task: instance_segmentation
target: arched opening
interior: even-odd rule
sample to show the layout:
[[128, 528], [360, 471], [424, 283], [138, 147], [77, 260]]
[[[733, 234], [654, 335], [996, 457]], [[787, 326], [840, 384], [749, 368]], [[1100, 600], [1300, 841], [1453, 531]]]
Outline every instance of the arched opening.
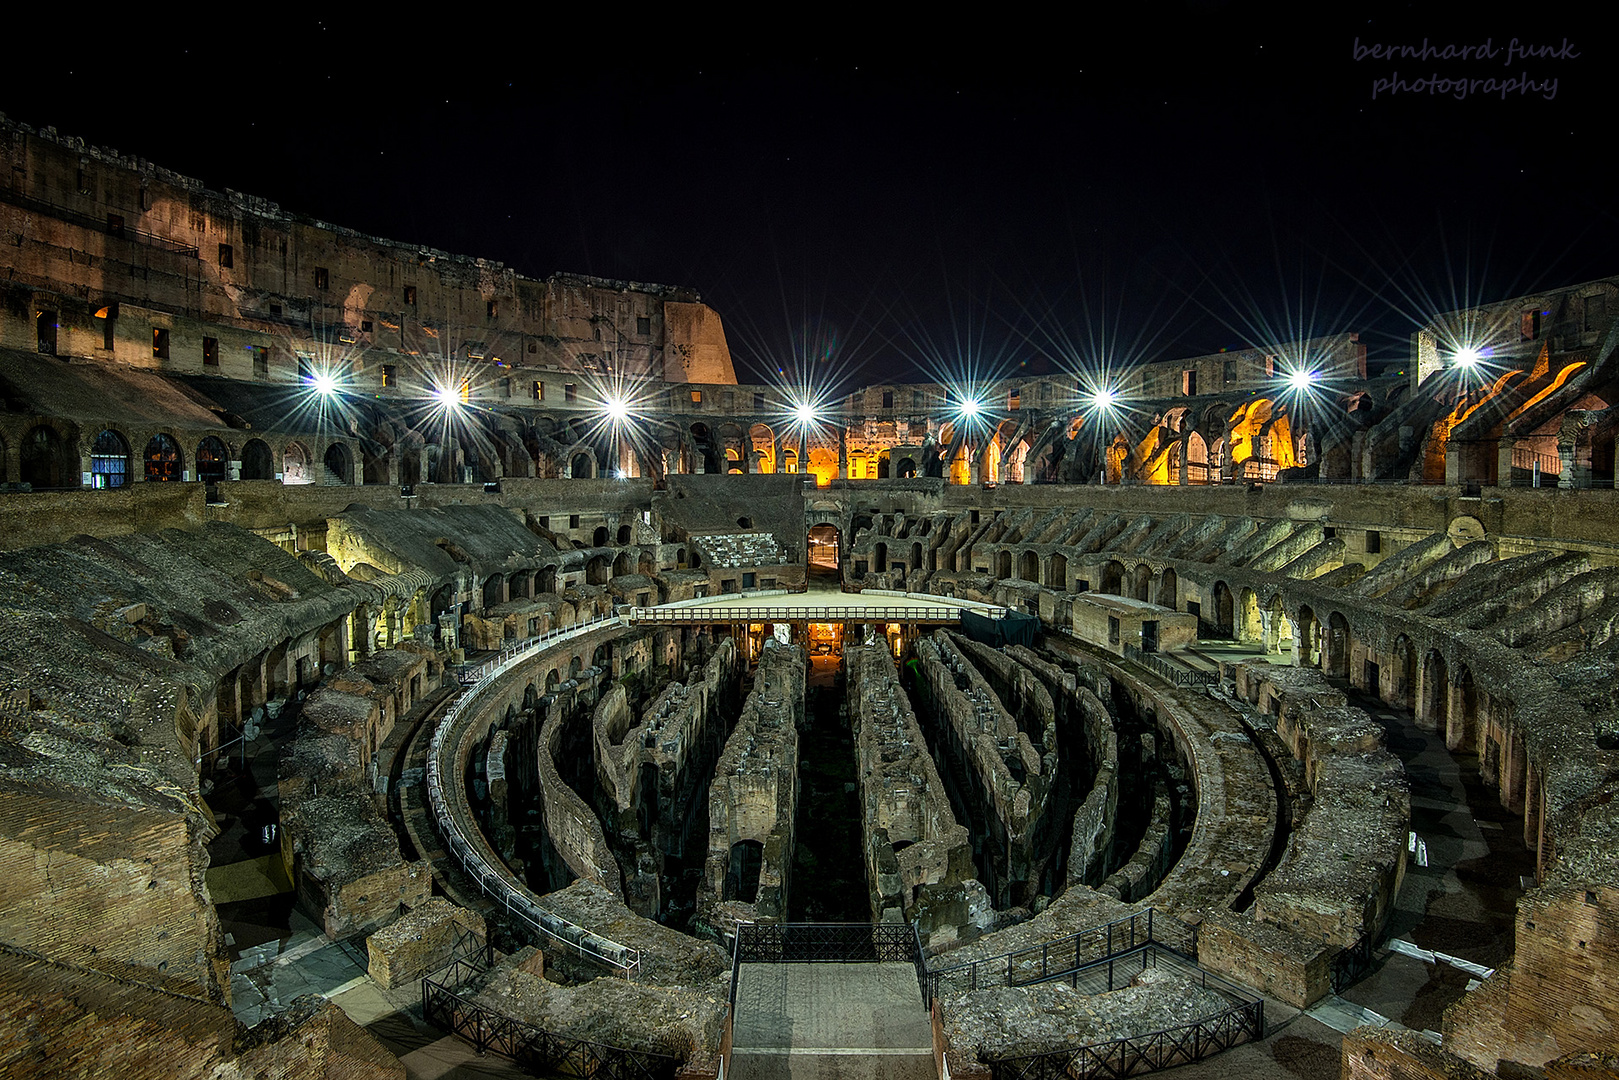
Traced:
[[836, 526], [829, 524], [818, 524], [809, 529], [807, 538], [808, 544], [808, 568], [811, 573], [837, 573], [840, 568], [840, 532]]
[[1143, 563], [1136, 565], [1133, 577], [1133, 595], [1136, 600], [1143, 602], [1150, 602], [1150, 598], [1152, 583], [1152, 573], [1150, 565]]
[[611, 575], [611, 561], [605, 556], [596, 556], [587, 563], [586, 570], [586, 578], [587, 584], [596, 585], [604, 585], [609, 582]]
[[1414, 706], [1417, 681], [1417, 660], [1414, 644], [1402, 633], [1397, 638], [1393, 647], [1391, 671], [1384, 679], [1380, 695], [1387, 704], [1410, 709]]
[[1022, 580], [1038, 583], [1039, 579], [1039, 557], [1034, 551], [1029, 550], [1019, 554], [1018, 565], [1018, 577]]
[[1103, 566], [1099, 591], [1111, 595], [1123, 595], [1125, 571], [1123, 564], [1116, 560], [1110, 560]]
[[504, 579], [502, 575], [497, 574], [489, 577], [485, 582], [483, 588], [483, 607], [486, 612], [504, 602]]
[[1345, 616], [1338, 612], [1332, 612], [1329, 616], [1323, 650], [1323, 669], [1328, 678], [1349, 679], [1349, 656], [1350, 628]]
[[400, 463], [400, 484], [405, 485], [412, 485], [421, 481], [422, 473], [421, 455], [419, 447], [413, 446], [402, 453]]
[[215, 436], [207, 436], [199, 443], [196, 454], [197, 479], [205, 483], [218, 483], [228, 478], [228, 452], [223, 442]]
[[888, 563], [887, 548], [885, 543], [878, 543], [874, 545], [871, 569], [872, 573], [882, 573], [888, 571]]
[[289, 442], [284, 448], [283, 455], [282, 480], [285, 485], [299, 485], [311, 483], [312, 479], [309, 469], [309, 459], [307, 451], [298, 442]]
[[275, 480], [274, 458], [270, 447], [262, 439], [250, 439], [243, 447], [240, 474], [242, 480]]
[[573, 479], [594, 478], [596, 462], [593, 455], [581, 452], [574, 455], [570, 460], [570, 474]]
[[1209, 456], [1207, 443], [1200, 433], [1193, 431], [1186, 438], [1186, 473], [1188, 485], [1205, 485], [1210, 483], [1209, 468]]
[[19, 479], [37, 489], [65, 487], [69, 472], [65, 465], [63, 444], [60, 436], [52, 426], [42, 424], [34, 427], [25, 435], [20, 445], [20, 462]]
[[160, 432], [147, 443], [143, 456], [144, 477], [146, 481], [165, 482], [182, 480], [183, 472], [183, 461], [180, 448], [173, 438], [166, 434]]
[[1430, 650], [1423, 659], [1420, 689], [1416, 718], [1419, 726], [1427, 730], [1438, 731], [1447, 731], [1447, 715], [1450, 689], [1446, 663], [1443, 656], [1436, 650]]
[[625, 550], [619, 553], [613, 564], [613, 576], [619, 576], [629, 575], [636, 572], [634, 552]]
[[632, 527], [628, 524], [622, 524], [617, 531], [616, 538], [617, 545], [627, 545], [631, 543], [633, 532]]
[[606, 546], [608, 537], [608, 529], [604, 526], [599, 526], [593, 531], [592, 538], [592, 546], [597, 547]]
[[92, 487], [96, 490], [122, 488], [128, 483], [129, 462], [130, 450], [122, 434], [108, 428], [99, 433], [92, 447]]
[[391, 448], [383, 444], [367, 441], [362, 446], [362, 483], [366, 485], [377, 485], [389, 483], [389, 468]]
[[900, 458], [895, 470], [895, 474], [898, 478], [905, 479], [914, 478], [917, 474], [917, 467], [916, 460], [911, 456], [907, 456]]
[[1476, 687], [1470, 671], [1465, 664], [1458, 663], [1454, 683], [1450, 688], [1446, 711], [1446, 745], [1449, 750], [1461, 752], [1474, 752], [1476, 745], [1475, 733], [1478, 704]]
[[1003, 550], [996, 555], [996, 570], [995, 577], [1000, 580], [1006, 580], [1012, 578], [1013, 561], [1011, 552]]
[[1224, 581], [1215, 583], [1214, 594], [1214, 637], [1225, 640], [1233, 640], [1235, 636], [1235, 608], [1233, 592]]
[[1060, 553], [1054, 553], [1048, 561], [1047, 574], [1045, 585], [1049, 588], [1061, 591], [1067, 591], [1068, 586], [1067, 577], [1067, 561], [1066, 556]]
[[751, 904], [756, 902], [762, 866], [763, 844], [757, 841], [744, 840], [732, 845], [729, 866], [724, 885], [724, 899]]
[[333, 442], [327, 448], [323, 457], [324, 473], [321, 481], [328, 486], [344, 485], [351, 484], [353, 479], [353, 469], [352, 454], [347, 445], [341, 442]]
[[1160, 575], [1157, 590], [1156, 603], [1160, 606], [1172, 609], [1178, 609], [1178, 580], [1176, 572], [1173, 568], [1165, 568]]

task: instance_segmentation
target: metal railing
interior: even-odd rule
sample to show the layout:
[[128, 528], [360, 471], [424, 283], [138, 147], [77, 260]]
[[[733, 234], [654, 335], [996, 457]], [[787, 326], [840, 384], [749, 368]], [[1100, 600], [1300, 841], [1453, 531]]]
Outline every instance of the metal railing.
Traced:
[[990, 1059], [991, 1075], [997, 1080], [1112, 1080], [1199, 1061], [1244, 1042], [1264, 1038], [1263, 1000], [1255, 999], [1240, 1002], [1227, 1009], [1184, 1025], [1100, 1043], [1080, 1045], [1039, 1054], [1008, 1056]]
[[[846, 605], [811, 606], [796, 605], [726, 606], [711, 605], [674, 608], [662, 607], [631, 607], [625, 617], [631, 622], [670, 623], [699, 622], [767, 622], [800, 620], [818, 622], [958, 622], [963, 608], [947, 605], [873, 607]], [[989, 609], [980, 613], [991, 619], [1004, 618], [1006, 609]]]
[[1181, 666], [1171, 663], [1159, 654], [1144, 652], [1137, 646], [1126, 644], [1123, 649], [1126, 658], [1147, 668], [1162, 678], [1178, 686], [1192, 687], [1218, 684], [1221, 678], [1217, 672], [1208, 672]]
[[620, 621], [613, 613], [602, 613], [594, 616], [588, 621], [567, 627], [555, 628], [541, 635], [504, 644], [498, 654], [474, 667], [461, 667], [456, 670], [456, 678], [465, 686], [474, 686], [486, 680], [505, 665], [534, 651], [568, 637], [576, 636], [583, 631], [599, 627], [604, 623]]
[[886, 923], [799, 923], [777, 924], [738, 923], [735, 951], [737, 962], [788, 963], [915, 962], [920, 952], [915, 930], [910, 924]]
[[436, 975], [422, 981], [423, 1016], [427, 1021], [471, 1043], [478, 1053], [492, 1052], [510, 1058], [535, 1075], [559, 1074], [613, 1080], [661, 1080], [675, 1076], [682, 1063], [679, 1057], [657, 1051], [629, 1049], [558, 1034], [501, 1013], [476, 1002], [461, 992], [466, 983], [487, 969], [487, 964], [460, 959]]
[[1374, 936], [1368, 933], [1358, 940], [1355, 945], [1341, 950], [1333, 956], [1329, 963], [1329, 978], [1334, 993], [1341, 993], [1365, 976], [1372, 967], [1375, 948]]
[[733, 943], [733, 963], [730, 993], [730, 1008], [734, 1018], [741, 963], [857, 963], [892, 962], [911, 963], [914, 967], [925, 1006], [930, 1003], [924, 953], [918, 929], [914, 924], [873, 923], [799, 923], [777, 924], [738, 923]]
[[426, 781], [434, 818], [449, 852], [484, 895], [496, 901], [509, 916], [530, 930], [568, 947], [579, 955], [613, 967], [628, 977], [640, 964], [639, 950], [613, 942], [541, 907], [529, 894], [516, 888], [504, 868], [494, 866], [463, 831], [451, 811], [444, 786], [442, 756], [453, 731], [473, 713], [492, 682], [543, 647], [590, 633], [618, 620], [606, 614], [590, 621], [528, 640], [476, 669], [477, 677], [470, 690], [454, 703], [434, 732], [429, 747]]
[[925, 996], [929, 1001], [942, 994], [975, 991], [983, 987], [1025, 985], [1062, 978], [1078, 970], [1124, 956], [1150, 945], [1158, 945], [1187, 957], [1196, 957], [1196, 931], [1173, 918], [1156, 918], [1153, 907], [1065, 937], [960, 965], [928, 970]]
[[55, 218], [83, 228], [193, 258], [200, 256], [197, 247], [130, 227], [4, 188], [0, 188], [0, 201]]

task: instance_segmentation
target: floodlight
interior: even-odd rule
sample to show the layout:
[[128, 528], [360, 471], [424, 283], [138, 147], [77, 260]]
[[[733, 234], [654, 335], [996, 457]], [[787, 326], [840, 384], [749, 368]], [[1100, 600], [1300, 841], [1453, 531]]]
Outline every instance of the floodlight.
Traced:
[[977, 400], [973, 398], [968, 398], [960, 402], [959, 411], [962, 416], [969, 419], [978, 415], [982, 408], [982, 404]]
[[1091, 399], [1093, 406], [1102, 409], [1110, 409], [1117, 403], [1117, 394], [1111, 389], [1104, 388], [1096, 391], [1092, 394]]
[[801, 403], [794, 408], [794, 416], [798, 424], [808, 426], [816, 421], [816, 410], [810, 403]]
[[621, 398], [614, 396], [607, 399], [604, 404], [605, 411], [610, 418], [616, 421], [623, 421], [628, 415], [629, 410], [627, 403]]
[[313, 375], [310, 380], [310, 384], [315, 391], [324, 396], [333, 396], [337, 391], [338, 387], [337, 380], [328, 372], [321, 372]]
[[1457, 365], [1465, 368], [1475, 366], [1482, 358], [1482, 353], [1474, 347], [1468, 346], [1460, 349], [1455, 353], [1454, 359]]
[[1289, 386], [1296, 391], [1306, 390], [1314, 384], [1317, 378], [1316, 372], [1308, 369], [1300, 369], [1292, 372], [1288, 375]]

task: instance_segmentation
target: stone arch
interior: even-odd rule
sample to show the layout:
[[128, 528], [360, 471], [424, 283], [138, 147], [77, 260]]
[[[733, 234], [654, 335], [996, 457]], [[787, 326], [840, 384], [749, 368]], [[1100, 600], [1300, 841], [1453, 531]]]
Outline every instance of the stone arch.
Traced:
[[1040, 579], [1039, 568], [1039, 556], [1034, 550], [1025, 550], [1018, 556], [1018, 576], [1021, 580], [1038, 583]]
[[838, 570], [841, 564], [840, 548], [841, 542], [841, 533], [837, 526], [829, 523], [821, 523], [811, 526], [807, 533], [808, 549], [808, 566], [813, 571], [834, 572]]
[[362, 443], [362, 456], [361, 479], [363, 485], [380, 485], [390, 482], [389, 471], [392, 447], [386, 444], [372, 440], [367, 440]]
[[1173, 568], [1166, 567], [1159, 576], [1155, 602], [1160, 606], [1172, 609], [1178, 609], [1178, 578], [1176, 572]]
[[1109, 560], [1102, 568], [1101, 582], [1098, 591], [1105, 594], [1114, 595], [1123, 595], [1125, 569], [1122, 563], [1116, 560]]
[[1235, 609], [1234, 596], [1230, 587], [1224, 581], [1216, 581], [1213, 592], [1213, 605], [1214, 613], [1213, 624], [1216, 638], [1231, 640], [1236, 639]]
[[1206, 485], [1211, 483], [1209, 460], [1209, 447], [1201, 433], [1193, 429], [1185, 439], [1186, 481], [1188, 485]]
[[91, 454], [92, 489], [111, 489], [125, 487], [129, 481], [130, 452], [129, 443], [119, 431], [110, 428], [100, 431], [92, 445]]
[[1068, 581], [1067, 558], [1063, 553], [1057, 552], [1051, 555], [1048, 561], [1046, 580], [1046, 587], [1060, 591], [1067, 591]]
[[576, 447], [570, 451], [568, 456], [570, 477], [576, 479], [595, 478], [597, 475], [598, 463], [595, 455], [586, 449]]
[[1341, 612], [1334, 611], [1329, 614], [1322, 651], [1322, 668], [1328, 678], [1349, 679], [1351, 629], [1347, 619]]
[[275, 480], [274, 456], [268, 444], [259, 438], [247, 440], [242, 449], [240, 478], [244, 480]]
[[897, 478], [908, 479], [916, 477], [918, 470], [916, 458], [910, 454], [900, 457], [894, 468], [894, 474]]
[[1424, 730], [1448, 731], [1447, 714], [1449, 706], [1450, 688], [1446, 659], [1438, 650], [1431, 649], [1423, 656], [1414, 718]]
[[609, 534], [607, 527], [603, 525], [595, 528], [592, 535], [592, 547], [601, 547], [607, 545]]
[[310, 459], [308, 451], [298, 441], [290, 441], [283, 446], [282, 463], [282, 480], [285, 485], [299, 485], [313, 483], [313, 478], [310, 469]]
[[1461, 752], [1473, 752], [1476, 747], [1476, 734], [1478, 710], [1478, 692], [1469, 668], [1465, 663], [1458, 661], [1449, 689], [1449, 700], [1446, 707], [1445, 728], [1446, 745], [1449, 750]]
[[38, 489], [70, 487], [69, 477], [77, 480], [78, 469], [69, 465], [65, 440], [52, 424], [37, 424], [24, 435], [19, 448], [19, 480]]
[[1003, 550], [996, 555], [996, 571], [994, 576], [999, 580], [1007, 580], [1012, 578], [1013, 564], [1013, 557], [1011, 551]]
[[184, 471], [183, 455], [178, 443], [168, 434], [160, 432], [152, 437], [146, 445], [143, 455], [144, 477], [146, 481], [167, 482], [182, 480]]
[[1407, 708], [1414, 707], [1417, 687], [1418, 665], [1415, 646], [1403, 632], [1396, 638], [1391, 651], [1389, 670], [1380, 679], [1379, 696], [1390, 705]]
[[222, 440], [215, 436], [210, 435], [204, 437], [198, 444], [196, 452], [196, 469], [197, 479], [205, 483], [218, 483], [228, 479], [229, 452]]
[[334, 441], [328, 445], [323, 456], [323, 467], [322, 482], [328, 485], [347, 485], [353, 483], [353, 456], [347, 444], [341, 441]]
[[1133, 586], [1132, 595], [1136, 600], [1149, 603], [1153, 576], [1151, 566], [1146, 563], [1140, 563], [1135, 568], [1133, 574]]
[[482, 591], [482, 605], [485, 612], [504, 602], [505, 580], [502, 574], [493, 574], [485, 580]]

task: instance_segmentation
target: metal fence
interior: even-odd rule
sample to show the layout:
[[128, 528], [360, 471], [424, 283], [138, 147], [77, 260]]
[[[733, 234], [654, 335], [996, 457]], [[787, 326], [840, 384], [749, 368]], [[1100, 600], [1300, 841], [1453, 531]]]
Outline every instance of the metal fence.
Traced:
[[990, 1061], [991, 1074], [997, 1080], [1090, 1080], [1125, 1077], [1192, 1063], [1244, 1042], [1264, 1037], [1263, 1001], [1255, 998], [1191, 1023], [1135, 1036], [1037, 1054], [999, 1057]]
[[1219, 672], [1210, 672], [1185, 667], [1172, 663], [1159, 654], [1144, 652], [1137, 646], [1126, 644], [1124, 648], [1125, 657], [1147, 668], [1167, 681], [1179, 686], [1201, 686], [1218, 684], [1220, 680]]
[[924, 953], [917, 929], [913, 924], [831, 923], [798, 923], [776, 924], [738, 923], [733, 944], [733, 963], [730, 1002], [734, 1014], [739, 971], [741, 963], [861, 963], [892, 962], [911, 963], [915, 968], [924, 1000], [928, 1002]]
[[675, 1076], [682, 1063], [679, 1057], [654, 1051], [627, 1049], [558, 1034], [500, 1013], [472, 1000], [460, 991], [468, 981], [484, 970], [483, 964], [460, 959], [438, 974], [422, 981], [424, 1019], [472, 1044], [479, 1054], [491, 1052], [510, 1058], [535, 1075], [560, 1074], [609, 1080], [661, 1080]]
[[[656, 607], [631, 607], [626, 615], [630, 622], [662, 623], [765, 622], [798, 621], [827, 622], [958, 622], [962, 608], [950, 605], [883, 606], [829, 605], [823, 606], [782, 605]], [[1005, 618], [1005, 609], [989, 609], [981, 613], [992, 619]]]
[[1367, 934], [1358, 940], [1356, 944], [1335, 954], [1329, 964], [1329, 975], [1332, 988], [1335, 993], [1341, 993], [1368, 973], [1373, 963], [1374, 945], [1373, 935]]
[[1072, 972], [1132, 953], [1149, 945], [1158, 945], [1184, 956], [1196, 957], [1196, 931], [1173, 918], [1156, 918], [1153, 908], [1061, 938], [960, 965], [927, 971], [926, 997], [929, 1001], [941, 994], [975, 991], [982, 987], [1026, 985], [1068, 976]]
[[464, 719], [474, 715], [482, 697], [490, 683], [536, 652], [547, 646], [589, 633], [617, 620], [615, 616], [604, 615], [587, 622], [520, 643], [473, 671], [475, 678], [471, 689], [454, 703], [433, 734], [428, 754], [426, 781], [434, 817], [447, 849], [463, 870], [485, 895], [496, 901], [510, 918], [527, 929], [570, 948], [577, 954], [612, 967], [627, 976], [640, 965], [639, 951], [593, 933], [539, 906], [532, 897], [515, 886], [508, 870], [495, 866], [463, 831], [451, 811], [443, 774], [443, 753], [453, 734]]

